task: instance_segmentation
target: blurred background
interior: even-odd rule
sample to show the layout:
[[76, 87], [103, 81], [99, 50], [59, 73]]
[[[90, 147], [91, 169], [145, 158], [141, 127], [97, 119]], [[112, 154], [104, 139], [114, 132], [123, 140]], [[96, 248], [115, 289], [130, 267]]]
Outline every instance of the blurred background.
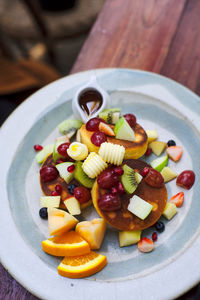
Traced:
[[21, 102], [38, 89], [47, 84], [63, 76], [68, 74], [91, 28], [103, 6], [105, 0], [4, 0], [0, 0], [0, 126], [7, 117]]

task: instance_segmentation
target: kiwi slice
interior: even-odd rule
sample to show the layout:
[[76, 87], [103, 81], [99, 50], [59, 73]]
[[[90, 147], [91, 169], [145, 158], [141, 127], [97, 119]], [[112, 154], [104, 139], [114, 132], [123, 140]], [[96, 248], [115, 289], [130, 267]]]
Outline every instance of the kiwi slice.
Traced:
[[84, 186], [88, 188], [92, 188], [93, 185], [95, 180], [88, 177], [87, 174], [83, 171], [82, 166], [83, 163], [81, 161], [77, 161], [75, 164], [75, 167], [74, 178], [80, 183]]
[[127, 165], [126, 164], [122, 166], [124, 173], [121, 177], [121, 181], [125, 190], [128, 194], [132, 194], [136, 189], [139, 183], [142, 179], [142, 176], [133, 169]]
[[58, 125], [58, 130], [59, 128], [60, 133], [65, 135], [69, 138], [71, 138], [82, 125], [83, 124], [80, 120], [74, 119], [68, 119], [66, 120], [65, 120]]
[[104, 109], [99, 115], [100, 118], [104, 119], [107, 123], [112, 124], [116, 124], [120, 117], [121, 109], [122, 108], [113, 108], [111, 109]]

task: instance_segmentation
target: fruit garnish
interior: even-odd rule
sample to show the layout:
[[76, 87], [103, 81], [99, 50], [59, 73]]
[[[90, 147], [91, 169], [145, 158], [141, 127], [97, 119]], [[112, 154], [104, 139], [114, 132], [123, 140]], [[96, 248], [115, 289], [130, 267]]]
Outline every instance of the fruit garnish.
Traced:
[[122, 162], [124, 158], [125, 153], [125, 149], [123, 146], [115, 144], [105, 142], [103, 143], [102, 143], [99, 150], [99, 154], [102, 158], [102, 159], [108, 163], [114, 164], [116, 165], [120, 165]]
[[148, 167], [144, 167], [144, 169], [140, 172], [142, 173], [140, 173], [142, 177], [144, 177], [148, 174], [149, 170], [149, 168]]
[[144, 155], [147, 157], [151, 155], [152, 151], [152, 149], [151, 148], [147, 148], [147, 149]]
[[100, 145], [106, 141], [106, 137], [105, 133], [98, 131], [97, 131], [93, 133], [91, 137], [91, 141], [95, 146], [100, 147]]
[[119, 246], [122, 247], [123, 247], [135, 244], [140, 241], [141, 237], [141, 232], [140, 230], [136, 230], [134, 231], [123, 231], [119, 232]]
[[121, 176], [124, 174], [124, 170], [120, 167], [116, 167], [114, 170], [115, 173]]
[[43, 146], [37, 144], [35, 145], [34, 146], [34, 150], [37, 151], [41, 151], [43, 148]]
[[149, 215], [153, 207], [151, 204], [144, 200], [140, 197], [136, 195], [134, 195], [130, 200], [130, 202], [127, 209], [132, 213], [138, 217], [139, 218], [143, 220]]
[[117, 139], [120, 139], [130, 141], [134, 141], [135, 139], [135, 135], [133, 130], [124, 117], [121, 117], [115, 125], [114, 130], [115, 135]]
[[114, 167], [110, 167], [108, 168], [102, 172], [100, 174], [97, 179], [97, 182], [100, 188], [107, 189], [109, 189], [115, 186], [119, 183], [120, 179], [120, 175], [115, 172], [115, 168]]
[[159, 222], [156, 222], [154, 226], [155, 226], [156, 230], [160, 233], [161, 233], [165, 230], [165, 226], [163, 222], [161, 221], [157, 221]]
[[107, 168], [107, 164], [102, 158], [102, 157], [94, 152], [91, 152], [84, 162], [83, 163], [82, 167], [84, 172], [91, 178], [95, 178], [96, 177], [106, 168]]
[[131, 114], [126, 114], [123, 116], [130, 126], [131, 127], [135, 127], [136, 123], [136, 119], [135, 115]]
[[53, 151], [54, 144], [48, 144], [50, 145], [45, 145], [47, 146], [43, 147], [43, 149], [38, 152], [35, 157], [36, 161], [38, 164], [42, 164], [49, 154], [50, 155]]
[[116, 124], [120, 117], [121, 109], [122, 108], [113, 108], [111, 109], [104, 109], [99, 115], [100, 118], [104, 119], [107, 123], [112, 124]]
[[59, 196], [58, 192], [54, 191], [52, 191], [51, 194], [51, 196]]
[[69, 158], [67, 154], [67, 150], [70, 144], [70, 143], [69, 139], [65, 136], [60, 136], [62, 137], [57, 138], [54, 145], [53, 152], [53, 160], [55, 163], [59, 160], [57, 159], [62, 159]]
[[106, 211], [112, 211], [119, 210], [121, 207], [121, 201], [119, 195], [114, 195], [110, 193], [105, 193], [105, 194], [101, 196], [98, 200], [98, 205], [101, 210]]
[[152, 168], [151, 167], [148, 173], [144, 179], [147, 184], [153, 187], [158, 188], [162, 187], [164, 183], [164, 179], [160, 172], [159, 172]]
[[179, 161], [183, 153], [182, 147], [178, 146], [171, 146], [167, 148], [166, 153], [168, 154], [169, 158], [176, 162]]
[[72, 184], [68, 185], [68, 191], [72, 196], [74, 194], [74, 190], [77, 186], [75, 184]]
[[86, 124], [86, 129], [89, 131], [99, 131], [99, 126], [100, 122], [106, 123], [105, 122], [102, 118], [94, 117], [96, 118], [91, 118]]
[[78, 200], [74, 197], [73, 196], [69, 198], [67, 198], [67, 199], [63, 201], [68, 211], [71, 215], [80, 215], [81, 213], [80, 204]]
[[70, 173], [73, 173], [75, 169], [75, 166], [73, 165], [71, 165], [67, 167], [67, 171]]
[[157, 241], [157, 234], [158, 233], [154, 232], [152, 234], [152, 239], [153, 241]]
[[146, 130], [146, 132], [148, 139], [148, 143], [149, 143], [157, 139], [158, 138], [158, 134], [156, 130]]
[[168, 156], [167, 155], [157, 158], [150, 163], [150, 164], [152, 167], [153, 168], [156, 170], [160, 172], [168, 163]]
[[153, 153], [158, 156], [162, 155], [161, 154], [165, 149], [167, 145], [165, 142], [159, 141], [154, 141], [150, 143], [148, 147], [152, 149]]
[[60, 196], [56, 195], [57, 196], [41, 196], [40, 199], [40, 206], [43, 207], [47, 207], [45, 208], [52, 207], [58, 208], [60, 204]]
[[193, 185], [195, 181], [195, 173], [191, 170], [186, 170], [182, 172], [178, 175], [178, 176], [176, 180], [176, 184], [181, 187], [190, 190]]
[[90, 252], [90, 248], [88, 243], [77, 233], [74, 231], [68, 231], [70, 232], [66, 232], [61, 235], [42, 241], [42, 247], [43, 251], [51, 255], [58, 256], [70, 256], [82, 255], [86, 254]]
[[176, 146], [176, 142], [173, 140], [169, 140], [167, 143], [168, 147], [175, 146]]
[[65, 163], [58, 164], [56, 165], [56, 169], [58, 170], [60, 177], [64, 179], [67, 182], [65, 183], [69, 183], [72, 180], [74, 176], [73, 172], [70, 171], [69, 168], [72, 167], [74, 171], [74, 163], [68, 162], [63, 162]]
[[176, 205], [173, 203], [167, 203], [163, 212], [163, 216], [166, 218], [168, 219], [166, 220], [171, 220], [177, 213], [178, 211]]
[[119, 194], [121, 194], [125, 193], [125, 190], [121, 182], [119, 182], [117, 188], [117, 192], [118, 190]]
[[115, 134], [111, 127], [109, 125], [102, 122], [100, 122], [99, 127], [99, 131], [104, 133], [105, 134], [109, 136], [115, 136]]
[[48, 214], [47, 209], [46, 207], [42, 207], [39, 211], [39, 214], [42, 219], [47, 219], [48, 218]]
[[87, 157], [88, 153], [88, 149], [86, 145], [78, 142], [73, 142], [73, 144], [72, 142], [67, 150], [67, 152], [68, 156], [75, 160], [83, 160]]
[[58, 185], [55, 186], [55, 191], [60, 195], [62, 191], [62, 186], [58, 184]]
[[81, 255], [82, 256], [69, 257], [65, 257], [60, 264], [57, 269], [59, 274], [62, 276], [72, 278], [82, 278], [93, 275], [103, 269], [107, 263], [107, 259], [106, 256], [91, 251], [89, 254]]
[[63, 210], [55, 208], [48, 208], [48, 224], [49, 232], [51, 236], [58, 235], [70, 230], [75, 227], [78, 222], [78, 220], [74, 217], [68, 213]]
[[69, 148], [70, 144], [71, 143], [66, 142], [68, 143], [63, 143], [59, 145], [57, 149], [58, 153], [64, 157], [69, 157], [67, 153], [67, 149]]
[[90, 192], [86, 187], [80, 186], [81, 187], [76, 187], [74, 190], [74, 195], [75, 197], [81, 204], [87, 202], [91, 199], [91, 196]]
[[79, 183], [87, 188], [92, 188], [92, 187], [94, 183], [94, 179], [89, 178], [85, 172], [84, 171], [82, 167], [83, 165], [83, 163], [79, 161], [78, 160], [75, 164], [75, 168], [74, 177]]
[[97, 218], [90, 221], [83, 221], [78, 223], [75, 230], [83, 239], [87, 241], [90, 246], [91, 249], [100, 249], [105, 233], [106, 227], [106, 223], [104, 219], [101, 218]]
[[172, 203], [173, 203], [177, 206], [175, 207], [181, 207], [184, 201], [184, 192], [180, 192], [170, 198], [169, 202]]
[[154, 250], [154, 244], [152, 240], [146, 237], [143, 237], [138, 243], [138, 250], [145, 253], [150, 252], [153, 250]]
[[58, 130], [59, 128], [60, 133], [65, 135], [69, 138], [71, 138], [82, 125], [83, 124], [80, 120], [74, 119], [68, 119], [66, 120], [65, 120], [58, 125]]
[[121, 181], [123, 186], [125, 190], [128, 194], [132, 194], [136, 189], [138, 185], [142, 179], [142, 176], [130, 167], [125, 164], [122, 167], [124, 171], [124, 173], [121, 177]]
[[116, 195], [118, 193], [118, 189], [116, 187], [112, 187], [111, 189], [111, 193], [114, 195]]
[[163, 175], [164, 181], [165, 183], [170, 181], [177, 177], [178, 175], [177, 173], [173, 171], [170, 167], [164, 167], [161, 172], [162, 177]]
[[40, 169], [40, 177], [42, 182], [48, 182], [53, 180], [56, 179], [56, 178], [59, 174], [58, 170], [53, 166], [45, 166]]

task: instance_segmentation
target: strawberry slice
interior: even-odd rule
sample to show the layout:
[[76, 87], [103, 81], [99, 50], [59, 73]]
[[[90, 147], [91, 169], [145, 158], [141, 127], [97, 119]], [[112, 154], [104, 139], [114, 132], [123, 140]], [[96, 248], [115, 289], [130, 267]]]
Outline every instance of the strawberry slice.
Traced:
[[183, 153], [182, 147], [180, 146], [172, 146], [168, 147], [166, 151], [170, 159], [171, 159], [176, 162], [180, 159]]
[[99, 125], [99, 131], [104, 133], [109, 136], [115, 136], [115, 134], [111, 127], [109, 125], [102, 122], [100, 122]]
[[177, 195], [172, 196], [170, 200], [168, 201], [175, 204], [177, 208], [178, 207], [181, 207], [183, 203], [184, 199], [184, 192], [180, 192], [176, 194]]
[[150, 239], [145, 237], [141, 239], [138, 243], [138, 247], [139, 251], [144, 252], [144, 253], [151, 252], [154, 248], [154, 242]]

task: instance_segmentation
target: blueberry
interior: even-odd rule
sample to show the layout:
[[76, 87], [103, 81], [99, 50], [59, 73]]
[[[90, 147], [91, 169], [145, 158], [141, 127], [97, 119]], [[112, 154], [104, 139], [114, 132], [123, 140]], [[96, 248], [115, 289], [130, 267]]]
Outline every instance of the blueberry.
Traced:
[[168, 147], [173, 146], [177, 145], [175, 144], [177, 143], [173, 140], [169, 140], [167, 143]]
[[47, 209], [48, 208], [44, 207], [39, 210], [39, 214], [42, 219], [47, 219], [48, 217]]
[[71, 184], [69, 185], [68, 186], [68, 190], [71, 195], [75, 194], [74, 193], [74, 190], [77, 186], [75, 184]]
[[164, 223], [160, 221], [158, 222], [156, 222], [155, 227], [157, 231], [161, 233], [162, 232], [164, 231], [165, 227]]

